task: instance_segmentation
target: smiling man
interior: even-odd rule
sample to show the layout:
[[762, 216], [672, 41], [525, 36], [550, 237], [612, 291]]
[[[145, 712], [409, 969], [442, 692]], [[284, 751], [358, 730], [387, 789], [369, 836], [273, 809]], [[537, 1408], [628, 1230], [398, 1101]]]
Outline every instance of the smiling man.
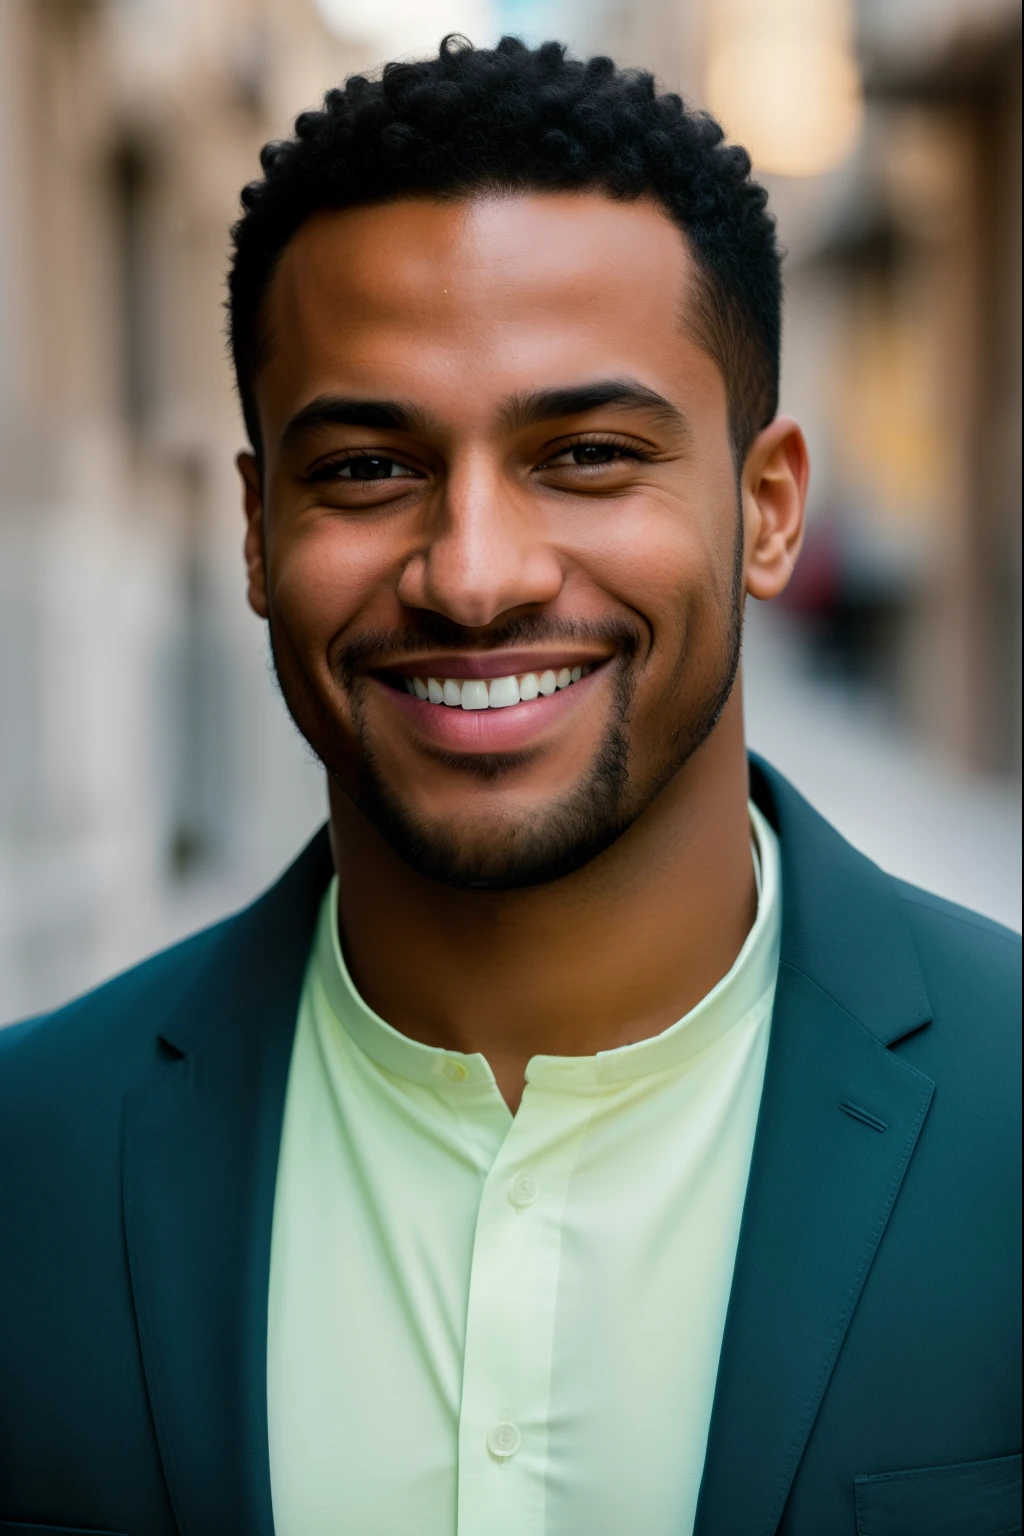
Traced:
[[492, 53], [447, 43], [437, 59], [350, 81], [263, 155], [264, 178], [245, 189], [229, 290], [232, 344], [251, 451], [241, 455], [250, 604], [268, 625], [283, 698], [328, 775], [331, 824], [255, 906], [61, 1011], [0, 1038], [6, 1257], [0, 1277], [0, 1530], [325, 1536], [993, 1536], [1019, 1529], [1015, 1164], [1018, 939], [982, 919], [893, 881], [843, 842], [776, 773], [745, 755], [738, 672], [744, 602], [783, 590], [799, 550], [808, 465], [800, 428], [776, 414], [781, 281], [773, 226], [744, 154], [646, 77], [506, 40]]

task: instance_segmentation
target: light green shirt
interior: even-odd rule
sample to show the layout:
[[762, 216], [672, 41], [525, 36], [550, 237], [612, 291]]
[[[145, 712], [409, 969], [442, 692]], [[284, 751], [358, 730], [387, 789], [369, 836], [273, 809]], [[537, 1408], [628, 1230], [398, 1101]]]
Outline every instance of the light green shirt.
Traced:
[[511, 1116], [484, 1057], [434, 1049], [399, 1034], [365, 1005], [349, 977], [337, 937], [335, 885], [325, 898], [301, 998], [286, 1098], [273, 1223], [268, 1348], [268, 1405], [273, 1504], [277, 1536], [682, 1536], [692, 1530], [764, 1070], [778, 962], [780, 895], [777, 839], [755, 807], [750, 807], [761, 878], [757, 919], [731, 971], [688, 1015], [654, 1038], [586, 1058], [533, 1057], [519, 1111]]

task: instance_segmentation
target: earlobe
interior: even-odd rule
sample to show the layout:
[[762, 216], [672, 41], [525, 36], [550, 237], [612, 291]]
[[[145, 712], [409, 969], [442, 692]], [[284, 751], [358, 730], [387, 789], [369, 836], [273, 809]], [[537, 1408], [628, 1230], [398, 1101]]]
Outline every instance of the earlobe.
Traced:
[[236, 462], [243, 484], [243, 507], [246, 520], [246, 529], [243, 548], [248, 576], [247, 598], [250, 606], [259, 617], [266, 619], [268, 614], [264, 532], [262, 477], [259, 464], [252, 453], [242, 452], [237, 457]]
[[779, 416], [758, 435], [748, 453], [742, 476], [745, 535], [745, 585], [748, 594], [762, 601], [777, 597], [789, 582], [802, 544], [809, 463], [805, 439], [795, 420]]

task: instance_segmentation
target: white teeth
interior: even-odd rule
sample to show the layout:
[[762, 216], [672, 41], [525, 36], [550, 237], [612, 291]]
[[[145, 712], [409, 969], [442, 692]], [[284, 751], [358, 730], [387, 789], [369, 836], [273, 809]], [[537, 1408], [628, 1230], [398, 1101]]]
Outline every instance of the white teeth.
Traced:
[[405, 677], [403, 681], [406, 692], [423, 701], [471, 710], [481, 710], [489, 708], [505, 708], [552, 694], [591, 674], [592, 664], [563, 668], [556, 672], [550, 668], [540, 673], [531, 672], [518, 677], [514, 675], [490, 679], [474, 679]]
[[[519, 685], [515, 675], [491, 680], [488, 691], [489, 707], [494, 708], [505, 708], [519, 703], [521, 698]], [[462, 693], [465, 694], [465, 686]]]

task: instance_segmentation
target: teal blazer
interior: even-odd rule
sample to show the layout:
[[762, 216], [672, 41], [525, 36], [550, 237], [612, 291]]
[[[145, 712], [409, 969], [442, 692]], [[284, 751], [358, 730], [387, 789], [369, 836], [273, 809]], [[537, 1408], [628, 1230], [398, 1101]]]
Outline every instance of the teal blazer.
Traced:
[[[894, 880], [852, 849], [768, 766], [752, 760], [752, 794], [779, 833], [783, 871], [783, 947], [768, 1061], [694, 1536], [1007, 1536], [1020, 1528], [1019, 1265], [1020, 939], [990, 922]], [[285, 1086], [299, 994], [319, 903], [332, 871], [327, 836], [322, 832], [269, 892], [241, 913], [152, 959], [62, 1010], [0, 1033], [0, 1533], [101, 1532], [130, 1536], [272, 1536], [266, 1389], [267, 1300], [272, 1209]]]

